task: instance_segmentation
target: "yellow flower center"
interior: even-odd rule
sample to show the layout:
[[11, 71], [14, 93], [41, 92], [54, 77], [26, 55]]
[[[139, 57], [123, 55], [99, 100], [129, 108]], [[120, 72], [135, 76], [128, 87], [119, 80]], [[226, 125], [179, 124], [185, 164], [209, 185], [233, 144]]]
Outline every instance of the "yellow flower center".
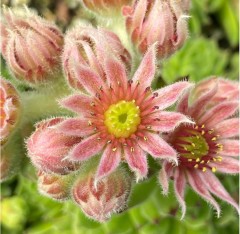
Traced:
[[188, 153], [185, 153], [181, 155], [184, 156], [182, 157], [195, 159], [200, 158], [200, 160], [203, 156], [207, 155], [209, 150], [209, 146], [205, 138], [200, 134], [197, 134], [190, 137], [181, 137], [180, 139], [187, 143], [182, 145], [184, 148]]
[[126, 138], [128, 137], [135, 132], [136, 132], [137, 128], [140, 123], [141, 119], [140, 118], [140, 112], [139, 107], [135, 105], [135, 100], [131, 101], [127, 101], [129, 102], [123, 100], [117, 103], [110, 106], [109, 106], [108, 110], [104, 113], [105, 118], [104, 123], [107, 128], [109, 133], [113, 134], [116, 138]]

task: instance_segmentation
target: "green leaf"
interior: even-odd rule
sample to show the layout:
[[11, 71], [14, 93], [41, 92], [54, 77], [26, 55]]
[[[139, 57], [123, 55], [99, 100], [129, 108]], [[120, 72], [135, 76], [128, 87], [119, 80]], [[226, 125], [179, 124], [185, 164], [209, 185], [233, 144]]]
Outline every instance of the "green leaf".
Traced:
[[229, 53], [226, 51], [219, 49], [215, 41], [213, 40], [198, 37], [196, 38], [192, 38], [188, 40], [183, 48], [163, 63], [162, 74], [163, 79], [168, 83], [171, 83], [180, 78], [188, 75], [191, 81], [199, 81], [209, 76], [214, 75], [224, 76], [225, 70], [228, 63]]

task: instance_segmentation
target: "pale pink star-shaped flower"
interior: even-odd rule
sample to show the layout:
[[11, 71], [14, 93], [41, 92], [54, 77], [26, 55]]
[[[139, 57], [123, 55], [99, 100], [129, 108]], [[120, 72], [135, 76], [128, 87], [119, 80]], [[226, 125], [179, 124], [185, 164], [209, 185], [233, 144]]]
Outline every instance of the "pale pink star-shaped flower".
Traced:
[[220, 207], [211, 194], [216, 196], [232, 205], [239, 211], [238, 205], [225, 189], [219, 180], [215, 175], [215, 172], [234, 174], [239, 173], [239, 162], [237, 158], [239, 155], [239, 143], [238, 139], [239, 133], [239, 120], [235, 115], [238, 108], [238, 96], [239, 92], [237, 82], [234, 82], [220, 78], [213, 77], [199, 83], [192, 91], [186, 92], [180, 101], [177, 107], [177, 111], [190, 117], [197, 124], [193, 125], [180, 124], [173, 132], [166, 136], [167, 142], [173, 146], [179, 155], [179, 165], [175, 166], [164, 160], [159, 176], [159, 180], [164, 194], [168, 194], [169, 179], [173, 177], [175, 193], [182, 209], [182, 219], [185, 215], [186, 211], [186, 205], [184, 199], [184, 193], [187, 182], [194, 191], [211, 204], [216, 209], [218, 218], [220, 215]]
[[106, 78], [100, 76], [93, 71], [78, 63], [74, 64], [77, 76], [76, 77], [86, 91], [86, 93], [79, 93], [68, 97], [61, 101], [61, 105], [77, 113], [79, 117], [69, 118], [55, 127], [61, 132], [68, 135], [83, 137], [84, 139], [72, 148], [67, 158], [68, 160], [79, 161], [83, 161], [87, 160], [95, 155], [101, 155], [100, 163], [96, 175], [96, 181], [97, 181], [115, 170], [121, 161], [126, 161], [131, 169], [136, 172], [137, 180], [147, 176], [148, 171], [147, 158], [147, 153], [156, 159], [165, 159], [177, 163], [177, 152], [161, 138], [159, 133], [171, 131], [182, 122], [192, 122], [184, 114], [163, 110], [174, 104], [181, 95], [183, 91], [190, 87], [190, 83], [186, 81], [178, 82], [155, 91], [150, 88], [155, 72], [155, 49], [153, 45], [145, 55], [139, 67], [135, 73], [132, 79], [128, 79], [126, 69], [122, 62], [109, 54], [105, 58], [103, 62]]

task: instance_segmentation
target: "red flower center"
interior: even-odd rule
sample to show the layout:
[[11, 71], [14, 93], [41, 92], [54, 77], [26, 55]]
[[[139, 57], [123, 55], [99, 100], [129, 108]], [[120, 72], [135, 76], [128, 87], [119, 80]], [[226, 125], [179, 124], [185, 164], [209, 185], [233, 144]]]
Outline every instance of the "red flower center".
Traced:
[[222, 157], [218, 155], [221, 150], [223, 146], [217, 142], [219, 135], [215, 135], [213, 129], [206, 129], [204, 125], [200, 126], [196, 125], [189, 126], [181, 125], [175, 132], [174, 137], [171, 143], [178, 152], [180, 156], [179, 161], [179, 166], [183, 167], [199, 169], [203, 171], [203, 172], [210, 168], [214, 173], [216, 171], [216, 167], [210, 167], [209, 164], [212, 161], [221, 161]]

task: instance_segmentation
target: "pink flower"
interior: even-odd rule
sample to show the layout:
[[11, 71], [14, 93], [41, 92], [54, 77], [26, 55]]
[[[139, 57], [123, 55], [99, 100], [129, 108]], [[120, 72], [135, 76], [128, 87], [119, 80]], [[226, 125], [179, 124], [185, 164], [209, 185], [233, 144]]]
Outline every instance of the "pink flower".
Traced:
[[18, 121], [20, 113], [20, 103], [19, 96], [15, 88], [7, 81], [1, 77], [0, 78], [0, 129], [0, 136], [1, 144], [4, 144], [8, 138], [10, 134], [14, 129]]
[[182, 97], [177, 107], [177, 111], [189, 116], [195, 121], [196, 125], [190, 125], [182, 124], [166, 137], [167, 142], [173, 146], [177, 151], [179, 155], [179, 165], [175, 167], [167, 161], [163, 163], [159, 178], [165, 195], [168, 191], [168, 182], [169, 178], [173, 178], [174, 182], [175, 193], [182, 209], [182, 218], [185, 216], [186, 206], [184, 199], [184, 192], [187, 182], [192, 189], [208, 202], [216, 209], [218, 217], [220, 216], [220, 207], [211, 194], [212, 194], [224, 200], [239, 210], [238, 205], [228, 193], [214, 174], [216, 172], [234, 174], [239, 173], [239, 162], [236, 158], [239, 154], [239, 142], [237, 138], [239, 134], [239, 119], [234, 115], [238, 108], [238, 103], [236, 95], [237, 84], [227, 80], [215, 78], [211, 78], [198, 84], [191, 94], [188, 92]]
[[17, 79], [33, 84], [38, 84], [54, 79], [60, 67], [60, 54], [62, 49], [63, 39], [62, 33], [60, 31], [54, 24], [50, 23], [27, 9], [23, 10], [15, 11], [8, 9], [3, 9], [3, 20], [0, 25], [2, 39], [1, 48], [1, 52], [11, 70]]
[[186, 18], [189, 18], [183, 12], [183, 8], [186, 8], [187, 4], [178, 1], [168, 0], [162, 1], [164, 0], [135, 0], [132, 6], [125, 6], [123, 9], [123, 14], [126, 18], [126, 24], [127, 30], [130, 35], [132, 41], [135, 45], [139, 52], [144, 53], [146, 52], [147, 48], [156, 42], [158, 42], [157, 54], [159, 58], [163, 58], [168, 56], [173, 53], [183, 45], [188, 35], [187, 25]]
[[58, 201], [62, 201], [66, 200], [70, 198], [70, 194], [71, 178], [67, 175], [61, 176], [63, 175], [51, 174], [46, 173], [43, 171], [39, 171], [38, 174], [38, 188], [39, 192], [45, 196], [46, 196]]
[[122, 6], [126, 5], [131, 3], [132, 0], [84, 0], [82, 1], [85, 7], [93, 12], [103, 16], [109, 16], [113, 17], [117, 15], [120, 15]]
[[111, 215], [120, 211], [126, 208], [127, 203], [129, 196], [132, 182], [131, 178], [125, 170], [119, 168], [113, 173], [109, 176], [104, 178], [96, 187], [94, 184], [94, 175], [96, 171], [92, 170], [85, 175], [80, 176], [76, 181], [72, 188], [72, 195], [73, 199], [81, 208], [84, 213], [89, 217], [99, 222], [103, 222], [110, 218]]
[[35, 132], [31, 135], [27, 141], [28, 154], [30, 158], [32, 163], [39, 169], [44, 171], [48, 173], [67, 174], [78, 169], [79, 169], [80, 164], [71, 162], [68, 160], [62, 160], [68, 154], [70, 149], [77, 143], [81, 142], [81, 137], [71, 136], [67, 136], [63, 134], [58, 132], [54, 127], [63, 121], [63, 118], [52, 118], [54, 119], [49, 119], [41, 122], [37, 124]]
[[137, 180], [144, 177], [148, 174], [147, 157], [148, 153], [156, 159], [162, 159], [164, 158], [177, 163], [177, 155], [174, 149], [167, 144], [159, 135], [160, 132], [166, 132], [171, 131], [182, 122], [191, 122], [187, 117], [179, 113], [173, 112], [163, 110], [174, 104], [184, 90], [191, 85], [187, 82], [179, 82], [153, 92], [150, 87], [152, 81], [155, 73], [155, 48], [151, 47], [144, 57], [139, 67], [131, 80], [127, 78], [125, 66], [118, 60], [110, 54], [103, 61], [106, 79], [102, 79], [97, 73], [80, 64], [77, 68], [76, 77], [81, 83], [86, 91], [86, 94], [80, 93], [72, 95], [61, 101], [62, 105], [80, 115], [74, 118], [68, 118], [58, 125], [58, 130], [63, 133], [72, 136], [85, 137], [82, 141], [72, 148], [67, 158], [74, 161], [85, 161], [97, 154], [101, 154], [101, 160], [97, 172], [96, 178], [97, 180], [109, 174], [116, 169], [121, 161], [126, 161], [131, 169], [136, 172]]
[[106, 75], [104, 69], [104, 63], [105, 57], [111, 55], [122, 62], [126, 66], [127, 70], [130, 70], [131, 57], [127, 50], [123, 47], [117, 35], [109, 31], [102, 29], [96, 29], [89, 27], [79, 27], [68, 32], [65, 38], [65, 42], [63, 56], [63, 68], [69, 84], [71, 87], [82, 90], [84, 86], [78, 78], [78, 74], [77, 73], [80, 66], [84, 67], [85, 69], [89, 69], [95, 72], [96, 74], [106, 80]]

